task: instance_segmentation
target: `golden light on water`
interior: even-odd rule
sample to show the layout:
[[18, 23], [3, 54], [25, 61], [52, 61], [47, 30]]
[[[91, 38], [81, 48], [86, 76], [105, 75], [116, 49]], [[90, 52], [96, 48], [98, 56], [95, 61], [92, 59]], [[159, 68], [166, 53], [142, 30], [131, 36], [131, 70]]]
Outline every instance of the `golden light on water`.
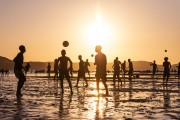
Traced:
[[104, 115], [106, 111], [108, 105], [106, 100], [105, 97], [94, 97], [90, 99], [88, 99], [89, 106], [91, 106], [91, 108], [94, 108], [90, 111], [88, 111], [88, 115], [87, 113], [89, 119], [103, 118]]
[[[91, 86], [96, 90], [90, 91], [90, 94], [97, 96], [98, 96], [98, 93], [96, 89], [96, 82], [92, 82], [94, 83], [91, 83]], [[100, 91], [99, 89], [100, 94], [104, 94], [105, 90], [104, 91], [104, 86], [101, 81], [99, 84]], [[101, 91], [101, 89], [102, 89], [102, 90]]]

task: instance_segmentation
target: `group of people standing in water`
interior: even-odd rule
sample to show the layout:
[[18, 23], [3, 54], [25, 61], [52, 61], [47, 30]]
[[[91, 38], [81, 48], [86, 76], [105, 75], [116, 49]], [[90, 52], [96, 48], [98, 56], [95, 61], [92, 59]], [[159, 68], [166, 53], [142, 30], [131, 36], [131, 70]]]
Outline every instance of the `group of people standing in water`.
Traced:
[[[115, 58], [114, 63], [112, 67], [114, 69], [113, 80], [114, 86], [115, 84], [116, 80], [115, 82], [116, 76], [118, 80], [118, 85], [120, 81], [122, 86], [122, 82], [120, 77], [120, 73], [122, 70], [122, 78], [125, 78], [125, 74], [128, 72], [129, 81], [130, 80], [132, 80], [134, 70], [132, 61], [130, 60], [132, 59], [128, 59], [129, 66], [127, 68], [126, 66], [126, 62], [125, 60], [122, 64], [118, 59], [118, 57], [116, 57], [116, 60]], [[124, 82], [125, 84], [125, 79]]]
[[[67, 51], [63, 50], [61, 52], [61, 56], [57, 59], [55, 59], [54, 64], [54, 73], [55, 71], [54, 79], [57, 78], [60, 80], [61, 86], [61, 92], [63, 95], [64, 91], [63, 80], [65, 77], [68, 82], [70, 89], [71, 94], [73, 94], [72, 85], [70, 78], [70, 74], [72, 77], [73, 66], [72, 62], [70, 58], [66, 56], [66, 52]], [[96, 65], [96, 74], [95, 72], [96, 83], [98, 95], [99, 95], [99, 83], [101, 79], [102, 81], [106, 91], [106, 95], [109, 95], [108, 88], [106, 82], [107, 81], [106, 74], [107, 59], [105, 54], [101, 52], [102, 47], [99, 45], [95, 47], [95, 49], [96, 53], [94, 65]], [[22, 95], [21, 90], [26, 80], [26, 78], [23, 72], [24, 67], [23, 66], [24, 59], [23, 55], [26, 51], [26, 47], [22, 45], [18, 47], [20, 51], [17, 55], [13, 60], [15, 64], [14, 66], [14, 70], [15, 76], [19, 79], [17, 87], [17, 91], [16, 93], [17, 97], [21, 97]], [[128, 59], [129, 66], [127, 68], [126, 65], [126, 60], [122, 63], [118, 60], [118, 56], [114, 61], [113, 67], [114, 71], [113, 78], [114, 86], [116, 77], [118, 78], [118, 84], [120, 80], [122, 86], [122, 82], [120, 78], [120, 71], [123, 71], [122, 78], [125, 78], [125, 74], [128, 72], [129, 81], [130, 80], [132, 80], [134, 68], [133, 70], [133, 64], [131, 60], [132, 59]], [[84, 62], [81, 55], [78, 56], [80, 62], [79, 63], [79, 67], [77, 79], [77, 83], [74, 87], [78, 87], [80, 77], [81, 78], [83, 78], [86, 83], [85, 87], [88, 87], [88, 82], [85, 76], [85, 74], [87, 71], [90, 77], [89, 69], [88, 71], [88, 66], [90, 66], [88, 59]], [[164, 60], [163, 64], [164, 68], [163, 79], [163, 86], [165, 82], [167, 86], [167, 84], [170, 74], [171, 64], [168, 60], [168, 57], [165, 57]], [[157, 65], [155, 61], [151, 64], [153, 67], [153, 78], [157, 70]], [[47, 69], [48, 67], [49, 77], [50, 75], [50, 71], [51, 67], [49, 62]], [[179, 62], [178, 71], [178, 78], [180, 75], [180, 64]], [[28, 69], [31, 65], [27, 65], [29, 66]]]

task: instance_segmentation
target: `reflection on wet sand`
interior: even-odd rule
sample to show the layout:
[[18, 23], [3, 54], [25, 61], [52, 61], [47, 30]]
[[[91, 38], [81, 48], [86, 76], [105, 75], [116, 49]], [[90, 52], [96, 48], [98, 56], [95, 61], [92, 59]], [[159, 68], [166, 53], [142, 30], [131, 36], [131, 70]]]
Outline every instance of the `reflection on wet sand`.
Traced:
[[167, 87], [165, 87], [163, 91], [164, 103], [164, 108], [166, 109], [170, 108], [170, 94]]
[[[132, 82], [125, 78], [126, 84], [114, 86], [113, 84], [113, 80], [108, 80], [107, 84], [109, 91], [109, 95], [110, 96], [106, 97], [104, 87], [100, 82], [100, 96], [97, 95], [96, 84], [94, 79], [88, 80], [89, 86], [87, 87], [84, 86], [84, 82], [79, 82], [79, 87], [73, 87], [74, 95], [70, 95], [69, 85], [68, 85], [67, 81], [64, 81], [64, 94], [61, 94], [60, 81], [58, 80], [53, 80], [45, 78], [37, 78], [31, 77], [27, 78], [23, 92], [23, 97], [17, 99], [15, 95], [17, 82], [13, 76], [6, 78], [0, 78], [0, 107], [0, 119], [4, 120], [5, 119], [93, 119], [147, 119], [180, 119], [180, 83], [178, 83], [178, 79], [172, 79], [167, 86], [163, 87], [162, 79], [132, 79]], [[72, 79], [73, 86], [76, 84], [76, 79]]]
[[23, 105], [21, 101], [21, 98], [17, 98], [16, 101], [17, 99], [17, 113], [15, 113], [14, 118], [15, 119], [19, 119], [17, 120], [21, 119], [22, 119], [22, 117], [23, 113], [22, 115], [23, 109]]

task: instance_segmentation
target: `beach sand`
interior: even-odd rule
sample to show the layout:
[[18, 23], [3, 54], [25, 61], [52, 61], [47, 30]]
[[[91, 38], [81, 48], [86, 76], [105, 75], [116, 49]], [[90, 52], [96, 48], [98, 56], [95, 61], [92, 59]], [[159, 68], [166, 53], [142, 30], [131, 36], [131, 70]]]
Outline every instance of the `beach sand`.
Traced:
[[[0, 77], [0, 120], [12, 120], [14, 119], [19, 120], [23, 119], [27, 120], [38, 119], [36, 120], [47, 119], [55, 120], [57, 119], [61, 120], [87, 119], [91, 120], [95, 119], [118, 120], [135, 120], [144, 119], [142, 120], [153, 119], [163, 120], [172, 119], [180, 119], [180, 84], [178, 83], [178, 79], [170, 79], [170, 81], [167, 88], [163, 88], [162, 79], [133, 79], [131, 83], [127, 78], [126, 80], [126, 84], [113, 86], [112, 80], [107, 81], [110, 96], [106, 97], [105, 94], [105, 90], [102, 84], [100, 84], [101, 88], [101, 94], [99, 98], [97, 95], [95, 79], [89, 80], [88, 79], [89, 85], [87, 88], [82, 86], [86, 84], [80, 79], [79, 88], [73, 87], [74, 94], [70, 96], [70, 91], [66, 80], [64, 80], [65, 91], [64, 95], [60, 94], [60, 89], [59, 81], [45, 78], [27, 77], [27, 81], [26, 81], [22, 91], [23, 96], [20, 98], [16, 98], [16, 89], [18, 80], [12, 75], [8, 77]], [[76, 79], [72, 78], [72, 83], [74, 87], [76, 84]]]

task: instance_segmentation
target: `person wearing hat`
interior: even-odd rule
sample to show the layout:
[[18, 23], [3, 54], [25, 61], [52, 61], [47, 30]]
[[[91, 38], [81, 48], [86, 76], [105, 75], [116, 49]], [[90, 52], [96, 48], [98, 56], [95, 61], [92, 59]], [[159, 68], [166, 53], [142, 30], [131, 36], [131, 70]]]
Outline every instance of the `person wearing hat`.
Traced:
[[165, 57], [164, 60], [163, 64], [164, 68], [163, 79], [163, 86], [165, 82], [165, 78], [166, 80], [166, 85], [167, 87], [167, 83], [170, 76], [171, 63], [168, 61], [168, 57]]
[[25, 81], [26, 81], [26, 78], [23, 72], [23, 68], [25, 71], [25, 68], [23, 66], [24, 58], [23, 54], [27, 51], [26, 50], [24, 45], [21, 45], [20, 47], [19, 45], [19, 49], [20, 51], [17, 55], [13, 60], [14, 64], [15, 62], [14, 66], [14, 70], [15, 76], [20, 80], [18, 82], [16, 95], [17, 97], [21, 97], [22, 95], [21, 90], [23, 86]]

